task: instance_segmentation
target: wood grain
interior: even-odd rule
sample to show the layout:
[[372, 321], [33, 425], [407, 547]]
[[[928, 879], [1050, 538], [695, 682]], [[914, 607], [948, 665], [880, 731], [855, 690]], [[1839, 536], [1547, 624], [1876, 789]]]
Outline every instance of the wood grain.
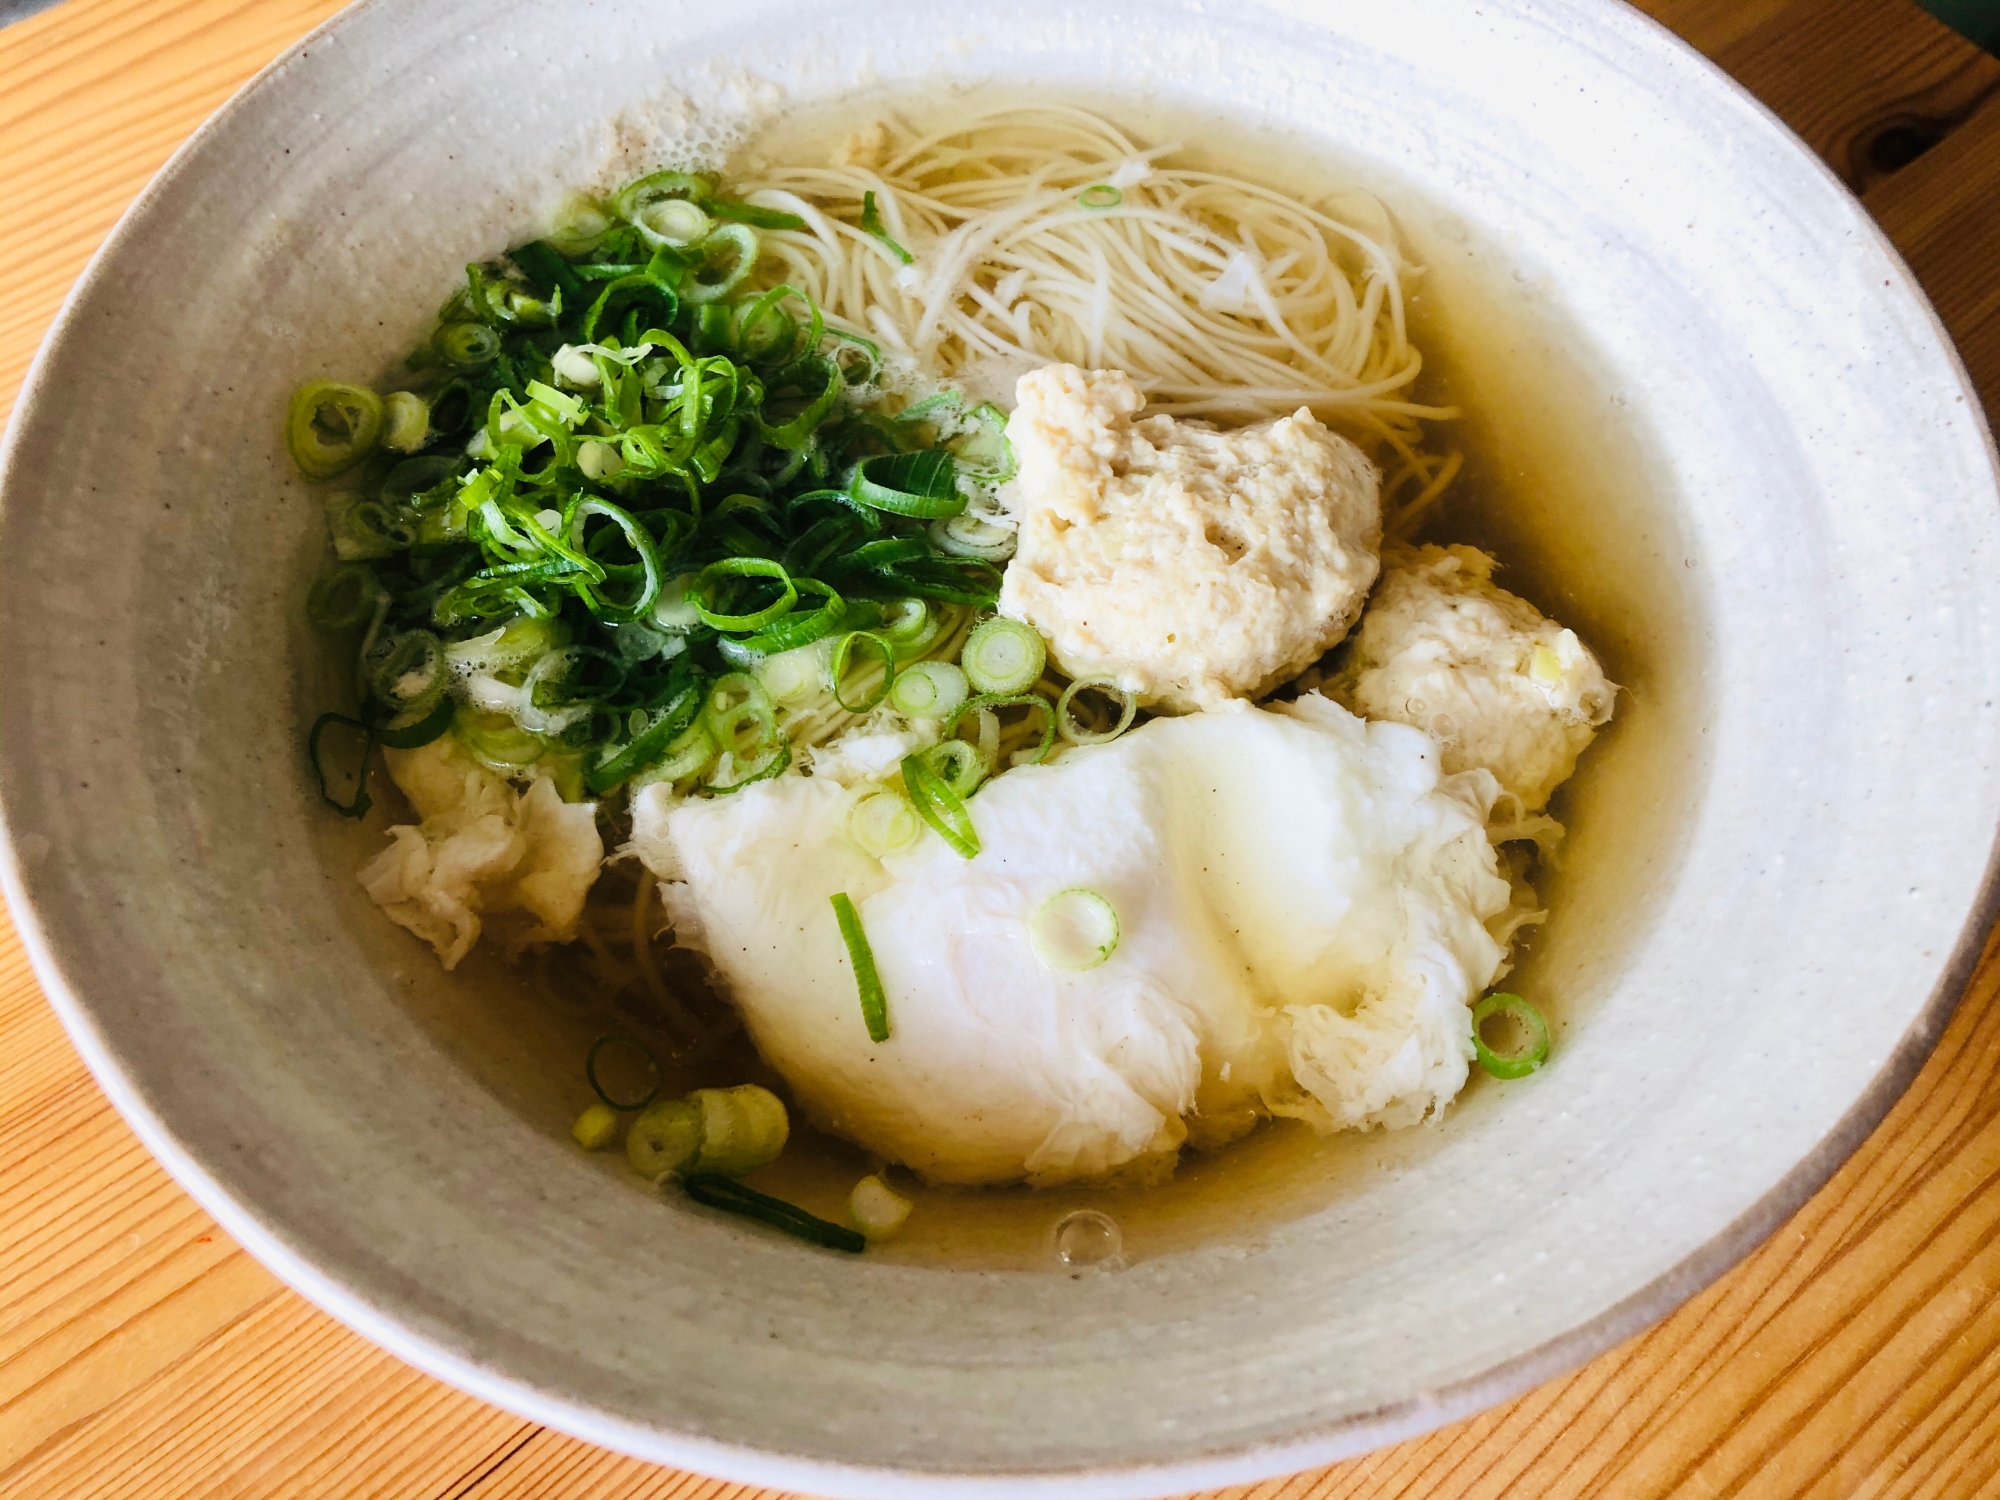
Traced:
[[[277, 1284], [167, 1179], [103, 1101], [39, 995], [11, 927], [0, 925], [0, 1495], [21, 1500], [285, 1500], [382, 1496], [405, 1500], [774, 1500], [768, 1493], [643, 1465], [533, 1426], [423, 1377], [343, 1329]], [[1476, 1418], [1326, 1471], [1224, 1492], [1230, 1500], [1468, 1500], [1509, 1495], [1584, 1500], [1677, 1495], [1915, 1500], [2000, 1493], [2000, 950], [1989, 949], [1963, 1006], [1914, 1089], [1835, 1180], [1749, 1260], [1661, 1325], [1572, 1374]], [[2000, 415], [2000, 68], [1903, 0], [1645, 0], [1644, 7], [1735, 72], [1853, 183], [1923, 279], [1993, 412]], [[253, 71], [337, 7], [326, 0], [73, 0], [0, 33], [0, 260], [10, 271], [0, 307], [0, 415], [9, 409], [34, 347], [87, 255], [169, 152]], [[1880, 163], [1932, 138], [1939, 142], [1891, 175]]]

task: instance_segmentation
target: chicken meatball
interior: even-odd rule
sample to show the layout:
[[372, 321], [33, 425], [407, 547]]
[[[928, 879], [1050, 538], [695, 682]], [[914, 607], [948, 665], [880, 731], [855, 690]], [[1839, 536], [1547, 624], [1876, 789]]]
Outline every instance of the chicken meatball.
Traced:
[[1361, 451], [1307, 411], [1229, 432], [1164, 416], [1133, 420], [1146, 399], [1124, 373], [1054, 365], [1021, 377], [1008, 433], [1020, 465], [1009, 498], [1020, 524], [1018, 549], [1002, 584], [1000, 612], [1030, 624], [1047, 639], [1054, 662], [1072, 677], [1110, 677], [1148, 706], [1175, 712], [1217, 707], [1236, 697], [1257, 698], [1302, 671], [1348, 632], [1377, 573], [1380, 535], [1380, 473]]

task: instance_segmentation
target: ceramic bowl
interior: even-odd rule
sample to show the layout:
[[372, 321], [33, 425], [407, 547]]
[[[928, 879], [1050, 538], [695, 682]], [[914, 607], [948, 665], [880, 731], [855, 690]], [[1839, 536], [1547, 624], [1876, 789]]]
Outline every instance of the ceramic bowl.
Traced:
[[[414, 1364], [522, 1414], [645, 1458], [825, 1495], [1145, 1495], [1233, 1482], [1327, 1461], [1457, 1417], [1576, 1364], [1665, 1313], [1771, 1232], [1878, 1122], [1940, 1032], [1989, 919], [2000, 796], [2000, 505], [1980, 410], [1924, 298], [1865, 213], [1793, 137], [1711, 67], [1635, 12], [1598, 0], [1024, 2], [986, 11], [846, 0], [372, 0], [347, 11], [268, 70], [187, 145], [129, 213], [79, 284], [32, 371], [0, 464], [0, 774], [7, 897], [50, 995], [95, 1073], [142, 1138], [233, 1235], [308, 1297]], [[1599, 645], [1627, 694], [1565, 809], [1574, 829], [1548, 935], [1521, 978], [1561, 1022], [1555, 1064], [1524, 1084], [1474, 1086], [1441, 1126], [1341, 1146], [1318, 1182], [1289, 1177], [1207, 1206], [1199, 1231], [1112, 1274], [1079, 1276], [834, 1257], [648, 1197], [566, 1141], [581, 1082], [495, 968], [452, 978], [368, 907], [351, 870], [381, 834], [327, 817], [312, 794], [300, 733], [336, 684], [301, 615], [324, 535], [279, 441], [287, 391], [310, 374], [381, 371], [419, 333], [461, 264], [524, 237], [567, 186], [641, 167], [676, 135], [860, 88], [981, 79], [1222, 117], [1272, 150], [1318, 153], [1382, 188], [1428, 267], [1423, 316], [1467, 324], [1444, 374], [1471, 412], [1496, 505], [1469, 517], [1553, 594], [1541, 601]]]

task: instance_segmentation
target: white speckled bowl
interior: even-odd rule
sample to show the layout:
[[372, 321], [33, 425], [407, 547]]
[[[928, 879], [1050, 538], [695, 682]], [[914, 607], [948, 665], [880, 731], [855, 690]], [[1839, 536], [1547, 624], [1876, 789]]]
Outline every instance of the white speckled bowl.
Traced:
[[[1151, 1495], [1311, 1465], [1442, 1422], [1563, 1370], [1658, 1317], [1743, 1254], [1827, 1177], [1909, 1080], [1943, 1023], [1991, 913], [2000, 741], [2000, 523], [1992, 449], [1962, 374], [1917, 287], [1859, 207], [1789, 135], [1710, 67], [1635, 13], [1599, 0], [1026, 4], [948, 12], [904, 1], [692, 5], [682, 0], [374, 0], [345, 13], [257, 80], [171, 163], [94, 261], [36, 363], [0, 461], [0, 792], [9, 839], [5, 891], [53, 1001], [112, 1098], [181, 1181], [278, 1273], [366, 1335], [472, 1392], [600, 1443], [724, 1475], [838, 1495]], [[286, 391], [307, 373], [380, 370], [434, 308], [456, 265], [507, 243], [616, 145], [635, 166], [679, 97], [699, 116], [934, 76], [1031, 78], [1085, 95], [1144, 88], [1301, 137], [1410, 190], [1397, 204], [1432, 271], [1432, 317], [1507, 288], [1508, 306], [1449, 372], [1461, 397], [1513, 413], [1484, 437], [1508, 553], [1562, 581], [1549, 605], [1601, 644], [1631, 693], [1568, 809], [1577, 830], [1551, 936], [1524, 978], [1564, 1023], [1556, 1065], [1523, 1085], [1474, 1088], [1442, 1128], [1354, 1147], [1365, 1165], [1296, 1213], [1092, 1279], [845, 1261], [649, 1200], [564, 1142], [575, 1073], [369, 912], [347, 872], [375, 834], [334, 825], [311, 796], [299, 735], [332, 683], [300, 616], [322, 540], [278, 441]], [[1539, 502], [1538, 464], [1588, 476], [1590, 504]]]

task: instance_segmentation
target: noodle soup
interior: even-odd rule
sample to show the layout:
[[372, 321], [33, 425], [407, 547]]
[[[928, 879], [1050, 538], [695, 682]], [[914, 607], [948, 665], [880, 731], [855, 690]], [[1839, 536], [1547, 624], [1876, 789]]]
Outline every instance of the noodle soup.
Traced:
[[[948, 114], [881, 102], [782, 123], [708, 177], [672, 170], [579, 205], [547, 238], [474, 275], [430, 341], [436, 372], [387, 397], [373, 444], [414, 401], [430, 424], [391, 469], [350, 468], [409, 504], [339, 495], [330, 509], [346, 572], [318, 595], [329, 623], [353, 631], [372, 700], [351, 723], [366, 757], [379, 740], [416, 815], [362, 874], [378, 903], [459, 970], [506, 1053], [545, 1060], [537, 1072], [472, 1049], [474, 1065], [536, 1119], [586, 1106], [585, 1058], [602, 1103], [575, 1120], [578, 1142], [641, 1154], [638, 1122], [690, 1095], [749, 1087], [793, 1106], [775, 1158], [720, 1174], [835, 1226], [856, 1219], [860, 1178], [915, 1206], [871, 1254], [1080, 1271], [1310, 1212], [1356, 1173], [1420, 1161], [1448, 1104], [1476, 1058], [1500, 1076], [1540, 1065], [1540, 1010], [1507, 991], [1473, 1007], [1540, 923], [1561, 827], [1542, 805], [1610, 711], [1614, 691], [1577, 635], [1488, 582], [1472, 555], [1415, 543], [1518, 538], [1509, 510], [1528, 487], [1539, 515], [1571, 506], [1590, 445], [1544, 435], [1536, 464], [1496, 398], [1468, 418], [1509, 320], [1442, 312], [1491, 291], [1462, 270], [1442, 289], [1382, 200], [1303, 171], [1272, 176], [1269, 154], [1205, 126], [1192, 153], [1156, 118], [1134, 132], [1065, 105], [976, 96]], [[935, 1002], [951, 962], [882, 934], [973, 931], [922, 905], [907, 930], [888, 914], [948, 887], [983, 854], [1024, 866], [997, 820], [1015, 813], [1027, 851], [1066, 843], [1035, 791], [1120, 763], [1139, 830], [1180, 823], [1201, 756], [1294, 756], [1319, 755], [1294, 802], [1422, 771], [1441, 787], [1416, 797], [1440, 873], [1476, 850], [1481, 894], [1437, 901], [1459, 938], [1426, 938], [1458, 988], [1432, 1013], [1413, 960], [1353, 955], [1414, 940], [1383, 929], [1349, 939], [1317, 908], [1298, 917], [1352, 973], [1320, 994], [1253, 953], [1237, 1012], [1153, 1013], [1085, 1049], [1091, 1069], [1183, 1026], [1201, 1039], [1107, 1079], [1124, 1117], [1087, 1101], [1023, 1148], [945, 1104], [1005, 1071], [940, 1040], [980, 999]], [[1160, 477], [1159, 453], [1202, 454], [1292, 421], [1310, 454], [1355, 451], [1373, 468], [1362, 552], [1424, 608], [1491, 614], [1505, 661], [1450, 705], [1402, 686], [1414, 646], [1365, 615], [1393, 592], [1364, 582], [1303, 660], [1202, 666], [1278, 738], [1265, 747], [1156, 751], [1242, 715], [1175, 715], [1130, 660], [1088, 661], [1057, 626], [1021, 623], [1005, 582], [1038, 522], [1033, 483], [1064, 458], [1022, 425], [1029, 375], [1060, 368], [1115, 372], [1145, 403], [1092, 431], [1138, 455], [1113, 478], [1199, 492], [1198, 466]], [[1166, 854], [1145, 894], [1065, 884], [1055, 863], [1014, 880], [994, 931], [1018, 935], [1021, 1012], [1069, 1024], [1118, 981], [1173, 1004], [1185, 930], [1221, 900]], [[780, 957], [786, 983], [728, 956], [807, 925], [724, 887], [760, 859], [890, 881]], [[1487, 755], [1451, 708], [1510, 691], [1556, 751], [1532, 773]], [[1081, 891], [1096, 921], [1079, 963], [1049, 961], [1048, 903]], [[306, 463], [367, 425], [321, 394], [305, 401]], [[1546, 605], [1580, 598], [1546, 550], [1521, 588]], [[900, 1081], [857, 1089], [824, 1060], [844, 1047]], [[1645, 669], [1628, 631], [1605, 654], [1621, 681]], [[1257, 1033], [1217, 1063], [1215, 1038], [1247, 1016]], [[492, 869], [450, 885], [439, 871], [471, 868], [482, 827]], [[711, 1176], [693, 1154], [657, 1175], [668, 1185]], [[1407, 895], [1383, 874], [1333, 900]], [[1414, 1083], [1383, 1059], [1430, 1048]], [[1216, 489], [1239, 501], [1262, 458]], [[1260, 860], [1275, 843], [1198, 846]], [[832, 1021], [806, 1011], [834, 990], [847, 995]], [[1154, 605], [1108, 593], [1114, 617]], [[1092, 586], [1125, 588], [1129, 562]]]

